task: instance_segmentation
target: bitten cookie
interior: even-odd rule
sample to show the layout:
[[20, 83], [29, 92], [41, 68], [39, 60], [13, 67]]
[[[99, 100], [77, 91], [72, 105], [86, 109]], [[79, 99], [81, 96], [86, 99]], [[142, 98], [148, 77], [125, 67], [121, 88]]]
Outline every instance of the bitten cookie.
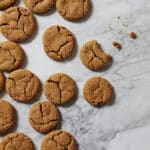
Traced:
[[13, 132], [15, 133], [11, 133], [7, 135], [1, 140], [0, 145], [0, 150], [34, 150], [34, 147], [32, 142], [30, 138], [25, 135], [25, 134], [17, 132]]
[[88, 79], [84, 86], [83, 93], [83, 94], [85, 98], [91, 105], [98, 106], [98, 105], [106, 103], [110, 101], [112, 97], [113, 93], [113, 90], [111, 85], [106, 79], [99, 77], [93, 77], [89, 79]]
[[39, 92], [40, 82], [37, 76], [35, 75], [31, 72], [25, 69], [19, 69], [11, 73], [10, 74], [6, 80], [6, 90], [9, 95], [14, 99], [21, 102], [28, 102], [32, 100], [38, 93]]
[[56, 8], [60, 15], [64, 18], [68, 20], [77, 20], [85, 16], [89, 12], [90, 6], [90, 1], [88, 0], [57, 0], [56, 3]]
[[22, 48], [17, 44], [13, 42], [9, 41], [4, 41], [6, 42], [1, 42], [0, 45], [0, 71], [4, 71], [9, 72], [14, 70], [20, 67], [23, 63], [24, 57], [24, 53]]
[[17, 0], [1, 0], [0, 3], [0, 10], [2, 10], [7, 8], [13, 5]]
[[1, 134], [7, 131], [13, 127], [15, 123], [16, 117], [15, 110], [13, 106], [9, 103], [5, 101], [0, 99], [0, 134]]
[[47, 81], [45, 82], [44, 87], [44, 93], [48, 100], [54, 103], [55, 104], [64, 104], [72, 100], [76, 93], [76, 87], [75, 83], [72, 78], [65, 74], [61, 73], [56, 73], [49, 77]]
[[96, 71], [101, 70], [99, 69], [103, 69], [110, 63], [111, 57], [111, 56], [103, 52], [103, 50], [102, 50], [97, 42], [98, 41], [93, 40], [93, 41], [86, 42], [82, 47], [80, 53], [80, 58], [82, 62], [85, 66], [91, 70]]
[[56, 128], [59, 122], [60, 116], [59, 112], [55, 105], [50, 102], [46, 101], [42, 101], [44, 102], [41, 102], [34, 104], [30, 111], [29, 116], [29, 120], [32, 127], [37, 131], [42, 133], [46, 133]]
[[58, 61], [63, 60], [69, 57], [70, 57], [73, 52], [75, 45], [75, 40], [71, 32], [67, 29], [65, 27], [56, 25], [49, 28], [44, 32], [43, 37], [43, 43], [44, 49], [47, 55], [51, 58]]
[[35, 31], [36, 23], [34, 18], [32, 14], [26, 9], [21, 7], [15, 6], [13, 7], [11, 7], [4, 11], [5, 12], [1, 15], [0, 22], [0, 29], [2, 33], [5, 37], [6, 38], [11, 41], [15, 41], [18, 42], [27, 40], [33, 33]]
[[46, 12], [52, 8], [53, 5], [54, 7], [55, 1], [56, 0], [24, 0], [24, 3], [28, 9], [34, 13], [40, 14]]
[[65, 131], [60, 130], [56, 130], [51, 132], [47, 135], [46, 135], [42, 142], [41, 146], [41, 150], [51, 150], [49, 149], [56, 150], [77, 150], [77, 145], [75, 140], [71, 134]]
[[5, 78], [3, 74], [3, 73], [0, 72], [0, 94], [3, 90], [5, 85]]

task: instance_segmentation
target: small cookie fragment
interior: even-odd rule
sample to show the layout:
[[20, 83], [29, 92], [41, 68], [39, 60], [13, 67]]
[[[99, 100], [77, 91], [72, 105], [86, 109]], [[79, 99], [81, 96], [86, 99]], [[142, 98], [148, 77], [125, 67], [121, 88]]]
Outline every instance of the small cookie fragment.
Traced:
[[57, 61], [63, 60], [66, 59], [71, 56], [75, 47], [75, 40], [71, 32], [67, 29], [65, 27], [56, 25], [57, 26], [52, 26], [45, 31], [43, 35], [43, 43], [44, 49], [47, 55], [51, 58]]
[[112, 41], [114, 42], [112, 43], [114, 47], [115, 47], [120, 50], [122, 48], [120, 43], [116, 41]]
[[100, 47], [96, 40], [91, 40], [93, 41], [89, 41], [85, 43], [82, 47], [80, 51], [80, 58], [82, 62], [85, 66], [91, 70], [96, 71], [101, 70], [99, 69], [103, 69], [110, 63], [111, 57], [110, 55], [105, 53]]
[[23, 63], [24, 57], [24, 52], [23, 50], [17, 43], [9, 41], [4, 41], [6, 42], [1, 42], [0, 45], [0, 71], [4, 71], [9, 72], [19, 68]]
[[26, 9], [22, 7], [14, 6], [9, 8], [2, 13], [0, 20], [0, 29], [2, 33], [5, 37], [6, 38], [11, 41], [18, 42], [24, 41], [28, 39], [33, 33], [35, 31], [36, 23], [34, 18], [32, 14]]
[[50, 102], [44, 101], [42, 102], [41, 102], [34, 104], [30, 111], [29, 116], [29, 120], [32, 127], [37, 131], [43, 133], [47, 133], [53, 129], [55, 129], [57, 126], [59, 122], [60, 116], [59, 112], [55, 105]]
[[69, 133], [65, 131], [60, 130], [57, 130], [53, 131], [46, 135], [42, 142], [41, 146], [41, 150], [51, 150], [49, 149], [54, 150], [77, 150], [77, 145], [75, 140], [73, 136]]
[[65, 74], [61, 73], [58, 73], [51, 75], [45, 83], [44, 86], [44, 93], [48, 100], [55, 104], [65, 104], [73, 99], [73, 98], [76, 94], [76, 85], [73, 79], [69, 76]]
[[8, 102], [1, 99], [0, 100], [0, 134], [1, 134], [7, 131], [13, 127], [15, 123], [16, 117], [15, 110], [13, 106], [9, 103]]
[[85, 98], [91, 105], [96, 106], [100, 106], [98, 105], [103, 104], [109, 102], [111, 99], [113, 94], [113, 90], [111, 84], [105, 79], [101, 77], [93, 77], [89, 79], [88, 79], [85, 84], [83, 90], [83, 94]]
[[3, 73], [0, 72], [0, 94], [3, 90], [5, 85], [5, 78], [3, 74]]
[[131, 37], [129, 38], [136, 39], [137, 37], [137, 36], [135, 32], [131, 32], [129, 36]]
[[34, 147], [32, 142], [30, 138], [24, 134], [23, 133], [15, 132], [13, 133], [11, 133], [7, 135], [1, 140], [0, 145], [0, 150], [34, 150]]
[[56, 8], [59, 13], [64, 19], [71, 20], [71, 21], [80, 19], [87, 15], [88, 11], [89, 13], [90, 5], [90, 1], [88, 0], [57, 0], [56, 3]]
[[32, 100], [38, 94], [40, 85], [40, 81], [39, 81], [38, 77], [31, 72], [25, 69], [18, 69], [18, 70], [11, 72], [7, 79], [6, 80], [6, 90], [9, 95], [14, 99], [21, 102], [28, 102]]
[[17, 0], [1, 0], [0, 3], [0, 10], [2, 10], [7, 8], [13, 5]]
[[34, 13], [35, 13], [39, 14], [44, 13], [51, 9], [54, 4], [55, 4], [55, 0], [24, 0], [24, 3], [28, 9]]

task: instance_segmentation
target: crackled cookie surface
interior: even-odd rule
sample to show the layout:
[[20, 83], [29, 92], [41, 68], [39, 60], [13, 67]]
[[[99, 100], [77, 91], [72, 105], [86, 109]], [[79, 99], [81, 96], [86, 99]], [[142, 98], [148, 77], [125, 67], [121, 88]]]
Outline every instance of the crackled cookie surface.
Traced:
[[13, 132], [15, 133], [11, 133], [7, 135], [1, 140], [0, 145], [0, 150], [34, 150], [34, 147], [32, 142], [29, 137], [28, 138], [25, 134], [17, 132]]
[[11, 73], [10, 74], [6, 80], [6, 90], [9, 95], [14, 99], [21, 102], [27, 102], [33, 99], [38, 93], [40, 85], [40, 82], [36, 75], [35, 75], [31, 72], [25, 69], [19, 69]]
[[85, 98], [91, 105], [98, 106], [99, 104], [103, 104], [109, 102], [111, 99], [113, 94], [113, 90], [111, 84], [105, 79], [101, 77], [93, 77], [89, 79], [88, 79], [84, 86], [83, 93], [83, 94]]
[[18, 68], [22, 65], [24, 58], [24, 54], [23, 50], [19, 45], [14, 42], [8, 41], [4, 41], [6, 42], [1, 42], [0, 45], [0, 71], [4, 71], [9, 72], [14, 70]]
[[42, 102], [36, 103], [31, 109], [29, 115], [29, 120], [32, 127], [36, 130], [42, 133], [46, 133], [57, 127], [57, 126], [59, 122], [60, 115], [58, 110], [55, 105], [50, 102], [46, 101], [44, 101]]
[[2, 14], [0, 18], [0, 29], [2, 33], [5, 37], [6, 38], [11, 41], [15, 41], [17, 42], [27, 40], [32, 34], [35, 30], [36, 24], [35, 20], [32, 14], [26, 9], [21, 7], [15, 6], [10, 8], [6, 10]]
[[108, 54], [107, 54], [102, 50], [97, 42], [98, 41], [93, 40], [93, 41], [86, 42], [82, 47], [80, 53], [80, 58], [82, 62], [85, 66], [91, 70], [96, 71], [101, 70], [99, 69], [103, 69], [110, 63], [111, 59], [111, 56]]
[[5, 85], [5, 78], [2, 72], [0, 72], [0, 94], [3, 90]]
[[75, 41], [73, 36], [71, 32], [67, 29], [65, 27], [56, 25], [49, 28], [44, 32], [43, 39], [43, 43], [44, 49], [47, 55], [51, 58], [58, 61], [63, 60], [69, 57], [70, 57], [73, 52], [75, 45]]
[[88, 0], [57, 0], [56, 2], [56, 6], [57, 10], [62, 17], [69, 20], [77, 20], [85, 16], [85, 14], [86, 16], [90, 8], [90, 1]]
[[2, 10], [7, 8], [14, 4], [17, 0], [0, 0], [0, 9]]
[[41, 146], [41, 150], [51, 150], [49, 149], [54, 150], [77, 150], [76, 142], [72, 135], [65, 131], [59, 130], [55, 130], [57, 131], [53, 131], [49, 133], [49, 134], [45, 136], [44, 140], [42, 142]]
[[76, 94], [76, 87], [75, 83], [72, 78], [65, 74], [61, 73], [56, 73], [49, 77], [47, 81], [45, 82], [44, 87], [44, 93], [48, 100], [54, 103], [55, 104], [64, 104], [72, 100], [73, 98]]

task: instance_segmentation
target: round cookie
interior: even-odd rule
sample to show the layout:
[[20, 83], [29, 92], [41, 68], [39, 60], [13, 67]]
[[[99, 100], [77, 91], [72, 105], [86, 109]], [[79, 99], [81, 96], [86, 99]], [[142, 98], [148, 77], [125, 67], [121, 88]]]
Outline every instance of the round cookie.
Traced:
[[2, 33], [8, 40], [18, 42], [27, 40], [33, 33], [35, 30], [36, 24], [35, 20], [33, 16], [27, 9], [21, 7], [15, 6], [13, 7], [11, 7], [4, 11], [5, 12], [1, 15], [0, 22], [0, 29]]
[[71, 32], [67, 29], [65, 27], [56, 25], [49, 28], [44, 32], [43, 37], [43, 43], [44, 49], [47, 55], [51, 58], [58, 61], [63, 60], [71, 56], [75, 47], [75, 40]]
[[56, 8], [60, 15], [64, 18], [68, 20], [76, 20], [80, 19], [85, 16], [86, 16], [89, 11], [90, 7], [90, 1], [88, 0], [57, 0], [56, 3]]
[[36, 75], [35, 75], [31, 72], [25, 69], [19, 69], [11, 73], [10, 74], [6, 80], [6, 90], [9, 95], [14, 99], [21, 102], [28, 102], [32, 100], [38, 93], [39, 92], [40, 82]]
[[80, 53], [80, 58], [82, 62], [85, 66], [91, 70], [96, 71], [101, 70], [99, 69], [103, 69], [110, 63], [111, 57], [111, 56], [103, 52], [103, 50], [102, 50], [97, 42], [98, 41], [93, 40], [93, 41], [86, 42], [82, 47]]
[[0, 3], [0, 10], [2, 10], [7, 8], [13, 5], [17, 0], [1, 0]]
[[111, 84], [105, 79], [100, 77], [93, 77], [89, 79], [88, 79], [84, 86], [83, 90], [83, 94], [85, 98], [90, 104], [94, 106], [99, 106], [97, 105], [103, 104], [108, 102], [112, 99], [113, 91]]
[[49, 149], [54, 150], [77, 150], [77, 145], [75, 140], [73, 136], [69, 133], [65, 131], [60, 130], [57, 130], [53, 131], [46, 135], [42, 142], [41, 146], [41, 150], [51, 150]]
[[1, 42], [0, 45], [0, 71], [4, 71], [9, 72], [14, 70], [20, 67], [23, 63], [24, 57], [24, 53], [22, 48], [17, 44], [13, 42], [9, 41], [4, 41], [6, 42]]
[[24, 0], [24, 3], [28, 9], [34, 13], [40, 14], [46, 12], [52, 8], [53, 5], [54, 7], [55, 0]]
[[0, 72], [0, 94], [3, 90], [5, 85], [5, 78], [3, 74], [3, 73]]
[[34, 150], [34, 147], [32, 142], [30, 138], [25, 135], [25, 134], [17, 132], [13, 132], [15, 133], [11, 133], [7, 135], [1, 140], [0, 145], [0, 150]]
[[60, 116], [59, 112], [55, 105], [50, 102], [44, 101], [42, 102], [41, 102], [34, 104], [30, 111], [29, 116], [29, 120], [32, 127], [37, 131], [43, 133], [47, 133], [53, 129], [55, 129], [57, 126], [59, 122]]
[[45, 82], [44, 87], [44, 93], [48, 100], [55, 104], [64, 104], [72, 100], [76, 93], [76, 87], [75, 83], [72, 78], [65, 74], [61, 73], [56, 73], [49, 77], [47, 81]]
[[15, 111], [14, 107], [9, 103], [5, 101], [0, 99], [0, 134], [1, 134], [7, 131], [13, 127], [15, 123], [16, 118]]

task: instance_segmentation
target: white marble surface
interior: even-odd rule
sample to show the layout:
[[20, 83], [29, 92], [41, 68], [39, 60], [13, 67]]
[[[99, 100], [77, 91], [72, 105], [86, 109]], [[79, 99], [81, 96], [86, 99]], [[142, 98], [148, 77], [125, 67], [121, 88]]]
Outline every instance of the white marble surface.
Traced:
[[[61, 128], [70, 132], [74, 135], [77, 140], [79, 146], [79, 150], [149, 150], [150, 148], [150, 77], [150, 0], [92, 0], [93, 8], [90, 17], [78, 23], [68, 22], [62, 19], [55, 10], [45, 15], [41, 16], [35, 15], [38, 23], [38, 30], [35, 36], [32, 40], [21, 44], [25, 51], [27, 56], [27, 61], [26, 68], [32, 71], [38, 75], [42, 82], [46, 80], [50, 74], [57, 72], [63, 72], [69, 74], [76, 80], [79, 91], [77, 99], [71, 106], [65, 107], [59, 107], [62, 115], [62, 126]], [[41, 38], [43, 33], [46, 28], [55, 24], [63, 25], [70, 29], [74, 34], [77, 40], [77, 51], [75, 55], [71, 60], [61, 63], [56, 62], [48, 58], [45, 54], [43, 50]], [[82, 93], [83, 84], [88, 78], [95, 75], [104, 77], [110, 81], [114, 87], [115, 91], [115, 100], [113, 104], [99, 108], [95, 108], [89, 105], [84, 99]], [[79, 57], [79, 50], [84, 42], [93, 39], [97, 39], [105, 51], [111, 54], [114, 60], [112, 66], [103, 72], [93, 72], [85, 68], [81, 63]], [[11, 102], [15, 107], [18, 113], [18, 124], [14, 131], [18, 131], [26, 133], [34, 141], [37, 150], [40, 150], [40, 144], [43, 136], [32, 129], [29, 124], [28, 119], [28, 113], [32, 104], [22, 104], [12, 100], [6, 93], [1, 97]], [[112, 40], [118, 40], [122, 45], [123, 49], [119, 51], [112, 47]], [[128, 36], [129, 31], [135, 31], [139, 37], [135, 40], [131, 40]], [[44, 95], [42, 94], [37, 101], [46, 99]], [[0, 41], [5, 40], [1, 34], [0, 36]], [[17, 3], [21, 6], [23, 6], [23, 2]], [[121, 17], [118, 21], [117, 16]]]

